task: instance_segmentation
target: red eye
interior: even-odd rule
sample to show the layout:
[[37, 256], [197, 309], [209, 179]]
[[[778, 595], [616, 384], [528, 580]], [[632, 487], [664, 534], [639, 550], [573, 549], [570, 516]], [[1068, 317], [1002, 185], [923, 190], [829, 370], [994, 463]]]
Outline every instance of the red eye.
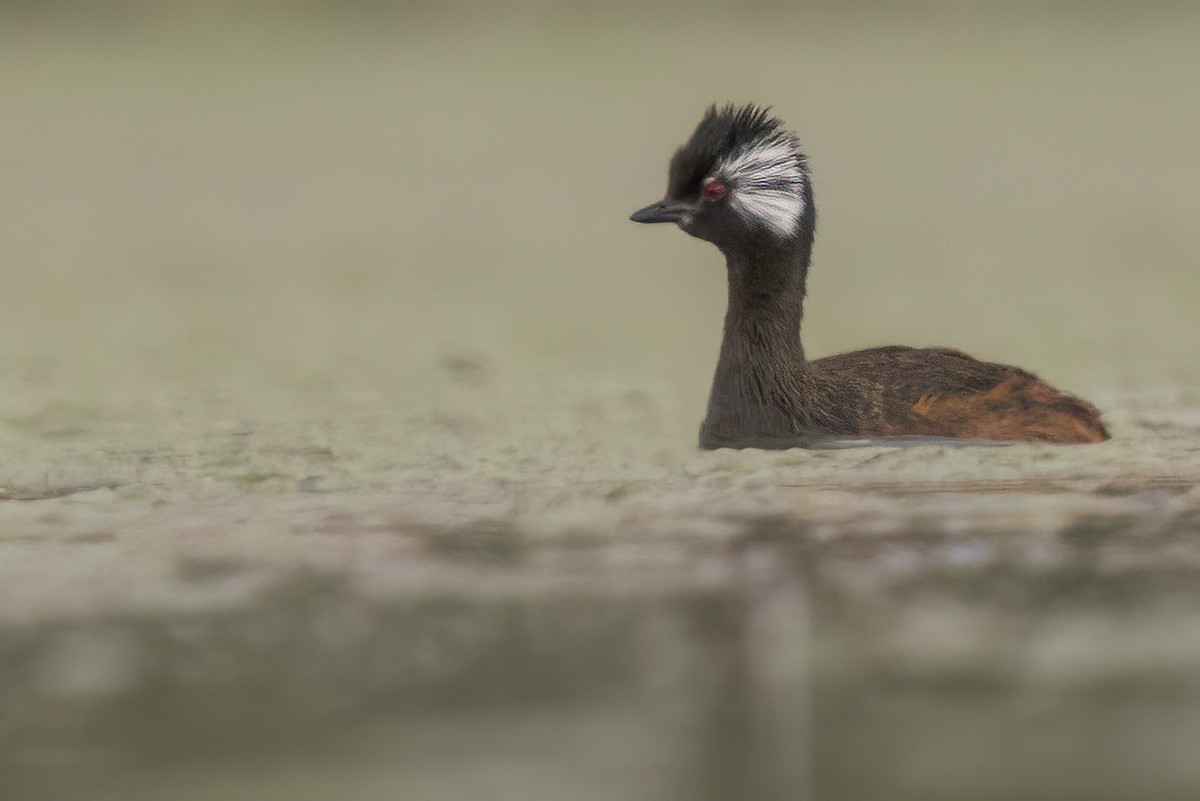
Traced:
[[726, 192], [726, 187], [719, 179], [712, 177], [707, 177], [702, 183], [701, 191], [702, 195], [706, 200], [713, 201], [718, 200], [725, 196]]

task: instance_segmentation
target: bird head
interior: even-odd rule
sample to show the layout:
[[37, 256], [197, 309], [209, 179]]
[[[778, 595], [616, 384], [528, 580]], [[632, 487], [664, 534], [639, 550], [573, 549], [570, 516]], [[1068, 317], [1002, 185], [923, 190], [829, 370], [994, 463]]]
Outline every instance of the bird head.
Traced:
[[713, 243], [724, 250], [775, 245], [807, 235], [811, 239], [814, 218], [806, 157], [800, 152], [798, 138], [770, 113], [770, 109], [754, 105], [734, 106], [710, 107], [688, 141], [677, 150], [670, 162], [667, 194], [663, 199], [634, 213], [630, 220], [642, 223], [675, 223], [687, 233]]

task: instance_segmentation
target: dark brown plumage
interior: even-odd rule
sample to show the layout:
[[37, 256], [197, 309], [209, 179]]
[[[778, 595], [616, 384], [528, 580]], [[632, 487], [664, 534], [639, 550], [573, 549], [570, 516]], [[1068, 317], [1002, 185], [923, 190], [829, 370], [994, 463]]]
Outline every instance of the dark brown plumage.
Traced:
[[1109, 437], [1096, 409], [1084, 400], [1060, 391], [1020, 367], [980, 361], [956, 350], [937, 348], [882, 347], [807, 361], [800, 340], [802, 308], [815, 226], [815, 212], [807, 162], [794, 135], [760, 106], [711, 107], [691, 138], [672, 158], [667, 197], [630, 217], [637, 222], [675, 222], [688, 233], [716, 244], [726, 256], [730, 294], [723, 339], [706, 418], [700, 429], [700, 446], [778, 448], [816, 445], [834, 438], [939, 437], [1000, 441], [1099, 442]]

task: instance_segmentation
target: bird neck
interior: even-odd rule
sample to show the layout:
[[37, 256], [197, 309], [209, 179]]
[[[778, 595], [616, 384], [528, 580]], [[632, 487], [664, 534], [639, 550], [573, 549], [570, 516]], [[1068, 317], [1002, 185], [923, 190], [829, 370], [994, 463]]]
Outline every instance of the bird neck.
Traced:
[[729, 301], [724, 327], [724, 334], [705, 421], [701, 428], [701, 442], [704, 447], [719, 447], [736, 443], [761, 442], [764, 435], [787, 437], [814, 423], [805, 412], [817, 389], [806, 363], [800, 339], [800, 329], [810, 240], [797, 246], [741, 251], [726, 251], [729, 288]]
[[749, 251], [727, 252], [728, 304], [714, 390], [751, 380], [756, 383], [776, 372], [791, 374], [804, 369], [805, 359], [800, 334], [811, 241], [790, 241], [777, 246]]

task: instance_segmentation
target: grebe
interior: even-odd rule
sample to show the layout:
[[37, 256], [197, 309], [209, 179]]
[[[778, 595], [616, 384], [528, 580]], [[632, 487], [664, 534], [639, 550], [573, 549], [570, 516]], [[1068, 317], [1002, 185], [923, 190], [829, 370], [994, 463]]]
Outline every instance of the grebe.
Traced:
[[970, 440], [1093, 443], [1109, 439], [1097, 410], [1086, 401], [1056, 389], [1029, 372], [1013, 366], [980, 361], [960, 351], [943, 348], [880, 347], [807, 361], [800, 340], [802, 311], [815, 228], [815, 208], [806, 156], [799, 149], [799, 140], [766, 107], [729, 105], [709, 108], [693, 134], [670, 161], [667, 197], [634, 213], [630, 219], [642, 223], [675, 223], [688, 234], [715, 244], [727, 258], [728, 302], [723, 338], [706, 417], [700, 429], [700, 447], [806, 448], [840, 438], [949, 438]]

